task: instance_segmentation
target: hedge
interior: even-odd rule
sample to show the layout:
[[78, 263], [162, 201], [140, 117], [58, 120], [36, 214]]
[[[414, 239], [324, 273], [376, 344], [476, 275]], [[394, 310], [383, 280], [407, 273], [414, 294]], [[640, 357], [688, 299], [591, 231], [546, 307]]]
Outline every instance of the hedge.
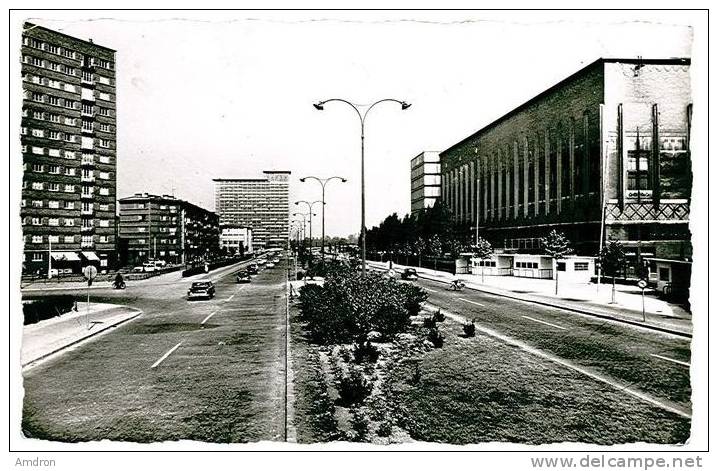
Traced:
[[72, 310], [75, 305], [75, 297], [71, 295], [56, 295], [45, 297], [41, 299], [31, 301], [23, 305], [24, 323], [25, 325], [37, 323], [42, 320], [48, 319], [59, 316]]

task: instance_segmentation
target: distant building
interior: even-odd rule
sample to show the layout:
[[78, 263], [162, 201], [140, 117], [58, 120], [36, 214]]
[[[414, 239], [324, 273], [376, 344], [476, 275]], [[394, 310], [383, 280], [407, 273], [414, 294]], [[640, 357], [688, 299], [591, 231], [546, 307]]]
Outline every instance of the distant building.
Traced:
[[287, 248], [289, 233], [289, 171], [264, 171], [265, 178], [251, 179], [230, 179], [220, 178], [214, 179], [215, 185], [215, 209], [219, 215], [221, 227], [245, 227], [251, 229], [253, 246], [256, 251], [269, 248]]
[[[692, 101], [688, 59], [639, 59], [599, 59], [441, 153], [442, 177], [441, 197], [451, 210], [457, 222], [470, 227], [478, 223], [480, 233], [504, 253], [536, 253], [541, 251], [539, 239], [553, 229], [564, 232], [579, 255], [596, 256], [602, 240], [613, 238], [621, 241], [627, 249], [629, 260], [624, 273], [627, 278], [647, 276], [643, 269], [648, 265], [650, 279], [657, 278], [656, 262], [669, 267], [665, 260], [691, 261], [692, 251], [688, 224], [692, 183], [690, 148]], [[661, 277], [687, 286], [685, 264], [681, 264], [681, 279], [672, 278], [665, 270]], [[520, 274], [518, 258], [510, 266]]]
[[424, 209], [433, 206], [436, 200], [440, 197], [441, 187], [441, 168], [439, 151], [425, 151], [412, 159], [410, 164], [411, 186], [411, 212], [414, 216]]
[[103, 271], [116, 265], [115, 211], [116, 183], [116, 120], [115, 53], [112, 49], [29, 23], [24, 23], [22, 37], [22, 83], [24, 96], [22, 109], [21, 140], [23, 164], [21, 211], [24, 244], [23, 257], [23, 273], [46, 272], [51, 258], [52, 271], [80, 272], [82, 266], [93, 264]]
[[245, 227], [224, 227], [221, 229], [220, 240], [220, 247], [229, 251], [234, 254], [248, 254], [253, 253], [252, 234], [252, 230]]
[[152, 259], [164, 260], [169, 263], [189, 263], [196, 260], [204, 260], [217, 256], [219, 252], [219, 218], [215, 213], [183, 200], [167, 195], [162, 196], [145, 193], [138, 193], [132, 196], [120, 199], [119, 236], [127, 253], [120, 256], [130, 264], [136, 264]]

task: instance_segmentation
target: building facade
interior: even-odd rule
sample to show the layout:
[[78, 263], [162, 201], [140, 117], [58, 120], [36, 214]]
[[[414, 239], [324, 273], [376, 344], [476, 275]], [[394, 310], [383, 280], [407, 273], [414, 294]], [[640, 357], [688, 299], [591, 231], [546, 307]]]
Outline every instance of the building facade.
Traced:
[[115, 50], [26, 22], [23, 27], [21, 71], [24, 97], [23, 101], [21, 139], [23, 170], [21, 219], [23, 227], [23, 273], [45, 273], [48, 269], [77, 272], [86, 264], [96, 265], [101, 272], [116, 266], [115, 214], [117, 153], [116, 148], [116, 125]]
[[451, 210], [457, 222], [478, 225], [480, 234], [504, 252], [535, 252], [540, 250], [540, 239], [552, 229], [564, 232], [579, 255], [596, 255], [602, 242], [610, 238], [621, 241], [628, 249], [627, 277], [641, 276], [642, 261], [652, 258], [690, 260], [692, 255], [688, 224], [691, 190], [690, 130], [692, 109], [689, 59], [599, 59], [581, 70], [441, 153], [442, 177], [441, 197]]
[[439, 197], [441, 190], [441, 165], [439, 152], [435, 151], [425, 151], [412, 159], [410, 163], [411, 189], [411, 212], [414, 216], [424, 209], [432, 206]]
[[119, 235], [123, 249], [122, 258], [126, 264], [134, 265], [151, 260], [163, 260], [169, 263], [178, 264], [190, 263], [195, 261], [211, 259], [219, 254], [219, 219], [216, 214], [186, 201], [167, 195], [162, 196], [145, 193], [140, 193], [119, 200]]
[[226, 250], [233, 254], [249, 254], [253, 253], [252, 234], [252, 230], [245, 227], [224, 227], [221, 229], [220, 240], [220, 244], [221, 248]]
[[289, 171], [264, 171], [265, 178], [257, 179], [214, 179], [215, 185], [215, 209], [220, 218], [220, 226], [225, 227], [244, 227], [252, 230], [252, 243], [255, 250], [261, 250], [269, 248], [287, 248], [289, 233]]

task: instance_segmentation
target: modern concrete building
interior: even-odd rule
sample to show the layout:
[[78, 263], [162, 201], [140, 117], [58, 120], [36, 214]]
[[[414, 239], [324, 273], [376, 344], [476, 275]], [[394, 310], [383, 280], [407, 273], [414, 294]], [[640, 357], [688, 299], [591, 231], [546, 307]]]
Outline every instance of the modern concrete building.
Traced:
[[252, 230], [252, 243], [255, 250], [261, 250], [269, 248], [287, 248], [289, 233], [289, 171], [264, 171], [265, 178], [231, 179], [220, 178], [214, 179], [215, 185], [215, 210], [219, 214], [221, 227], [244, 227]]
[[412, 159], [410, 163], [411, 187], [411, 212], [414, 216], [424, 209], [432, 206], [439, 197], [441, 189], [441, 171], [440, 156], [438, 151], [425, 151]]
[[151, 259], [163, 260], [169, 263], [189, 263], [213, 258], [219, 254], [219, 219], [216, 214], [186, 201], [167, 195], [162, 196], [145, 193], [139, 193], [132, 196], [120, 199], [119, 236], [127, 253], [121, 256], [128, 264], [135, 265]]
[[238, 227], [224, 227], [221, 229], [220, 240], [220, 247], [229, 251], [234, 254], [249, 254], [253, 253], [252, 234], [252, 230], [248, 228]]
[[442, 152], [442, 199], [452, 211], [457, 222], [470, 226], [478, 224], [480, 233], [505, 253], [535, 253], [540, 251], [539, 239], [553, 229], [564, 232], [579, 255], [596, 255], [602, 242], [612, 237], [626, 245], [629, 258], [625, 277], [644, 277], [643, 262], [652, 258], [690, 261], [692, 254], [688, 223], [692, 183], [690, 149], [692, 102], [688, 59], [638, 59], [599, 59]]
[[24, 97], [22, 111], [21, 138], [23, 169], [21, 220], [23, 227], [23, 273], [45, 273], [51, 265], [53, 270], [80, 272], [82, 266], [93, 264], [101, 271], [114, 267], [116, 263], [115, 212], [117, 155], [116, 150], [116, 127], [115, 50], [80, 39], [30, 23], [24, 23], [22, 37], [22, 80]]

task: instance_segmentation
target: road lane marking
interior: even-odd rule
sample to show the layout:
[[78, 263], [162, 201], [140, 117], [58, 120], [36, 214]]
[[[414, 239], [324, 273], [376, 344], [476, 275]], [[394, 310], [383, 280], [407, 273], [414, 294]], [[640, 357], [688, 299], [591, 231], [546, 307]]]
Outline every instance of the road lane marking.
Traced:
[[177, 349], [182, 343], [181, 341], [167, 352], [151, 366], [151, 369], [153, 369], [160, 365], [163, 361]]
[[661, 359], [671, 362], [679, 364], [688, 367], [692, 366], [689, 364], [691, 363], [683, 362], [678, 360], [663, 356], [655, 354], [651, 354], [651, 356]]
[[521, 317], [535, 322], [544, 324], [559, 329], [563, 330], [567, 330], [567, 328], [560, 326], [534, 318], [528, 316], [522, 315]]
[[480, 303], [470, 300], [464, 298], [460, 298], [458, 299], [472, 304], [474, 304], [480, 306], [484, 306], [484, 304]]
[[424, 288], [426, 291], [431, 292], [437, 292], [437, 290], [432, 289], [428, 288]]
[[201, 320], [201, 325], [203, 325], [214, 315], [219, 311], [214, 311], [208, 315], [202, 322]]
[[225, 300], [225, 302], [231, 301], [234, 298], [235, 294], [232, 294], [230, 297]]

